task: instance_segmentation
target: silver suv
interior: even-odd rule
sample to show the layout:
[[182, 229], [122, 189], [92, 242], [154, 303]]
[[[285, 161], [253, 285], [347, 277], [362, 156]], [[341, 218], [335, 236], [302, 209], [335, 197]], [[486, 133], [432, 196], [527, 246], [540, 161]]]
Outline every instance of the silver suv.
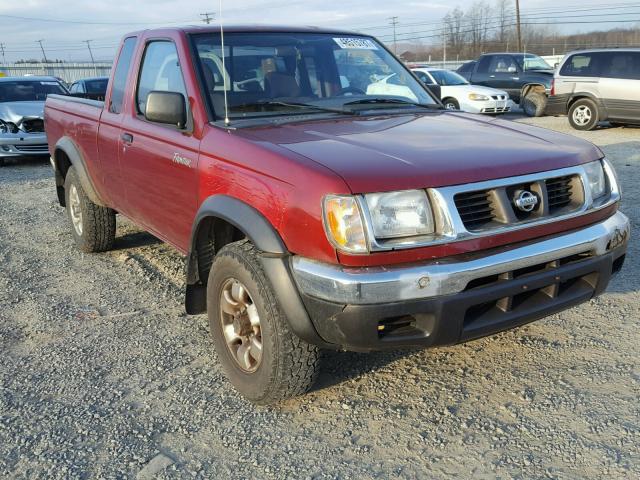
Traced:
[[601, 121], [609, 121], [612, 125], [625, 124], [640, 124], [640, 48], [621, 48], [578, 51], [567, 54], [555, 74], [546, 110], [547, 115], [562, 115], [567, 114], [571, 125], [577, 130], [592, 130]]

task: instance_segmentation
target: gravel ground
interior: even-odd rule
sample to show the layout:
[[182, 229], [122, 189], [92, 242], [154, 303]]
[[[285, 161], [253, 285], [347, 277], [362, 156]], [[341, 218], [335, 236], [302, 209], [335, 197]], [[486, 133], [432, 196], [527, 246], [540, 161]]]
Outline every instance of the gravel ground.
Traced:
[[[26, 161], [0, 169], [0, 478], [291, 478], [636, 478], [640, 477], [640, 366], [638, 362], [640, 262], [637, 233], [631, 244], [626, 267], [600, 299], [525, 327], [461, 346], [422, 351], [363, 354], [327, 352], [319, 384], [312, 393], [274, 408], [255, 408], [239, 397], [225, 381], [212, 350], [205, 316], [188, 317], [182, 312], [183, 260], [176, 252], [121, 219], [115, 251], [106, 254], [85, 256], [74, 249], [63, 210], [57, 206], [50, 167], [42, 161]], [[640, 217], [640, 129], [622, 128], [580, 133], [570, 130], [564, 118], [523, 119], [511, 118], [579, 135], [600, 145], [618, 169], [625, 192], [623, 209], [636, 225]]]

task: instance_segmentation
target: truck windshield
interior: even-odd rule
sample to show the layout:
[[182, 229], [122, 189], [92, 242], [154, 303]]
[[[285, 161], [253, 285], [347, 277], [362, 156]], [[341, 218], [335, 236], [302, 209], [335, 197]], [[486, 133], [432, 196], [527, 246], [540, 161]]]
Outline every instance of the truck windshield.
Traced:
[[228, 118], [233, 119], [316, 113], [353, 113], [357, 111], [373, 109], [400, 109], [437, 108], [437, 103], [420, 83], [414, 79], [407, 69], [373, 38], [364, 36], [342, 36], [335, 34], [301, 33], [227, 33], [224, 37], [224, 67], [220, 35], [211, 33], [194, 35], [194, 43], [200, 65], [203, 87], [217, 118], [224, 118], [224, 94], [226, 88], [228, 107]]
[[57, 94], [64, 95], [67, 93], [60, 84], [54, 80], [18, 80], [14, 81], [4, 81], [0, 82], [0, 102], [35, 101], [45, 101], [48, 94]]
[[517, 57], [517, 61], [519, 65], [522, 70], [549, 70], [553, 68], [542, 58], [536, 55], [532, 54], [524, 54]]

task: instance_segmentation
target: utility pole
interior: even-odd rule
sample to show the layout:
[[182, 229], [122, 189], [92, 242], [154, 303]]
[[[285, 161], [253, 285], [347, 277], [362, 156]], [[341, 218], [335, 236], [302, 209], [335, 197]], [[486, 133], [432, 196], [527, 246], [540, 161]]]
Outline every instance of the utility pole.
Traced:
[[446, 27], [443, 31], [443, 63], [442, 65], [443, 69], [446, 68], [447, 50], [447, 36]]
[[5, 54], [5, 47], [3, 43], [0, 43], [0, 50], [2, 54], [3, 64], [6, 63]]
[[522, 52], [522, 43], [521, 24], [520, 9], [519, 0], [515, 0], [516, 10], [516, 16], [517, 38], [517, 43], [518, 53]]
[[209, 12], [205, 13], [200, 14], [204, 23], [205, 23], [208, 25], [210, 24], [213, 19], [214, 21], [215, 16], [215, 13]]
[[397, 55], [397, 41], [396, 28], [398, 24], [398, 16], [394, 16], [389, 18], [391, 24], [393, 28], [393, 36], [394, 54]]
[[41, 48], [45, 63], [48, 63], [48, 58], [47, 60], [46, 54], [44, 50], [42, 42], [45, 40], [41, 39], [39, 40], [37, 40], [36, 43], [40, 43], [39, 44]]
[[97, 69], [94, 58], [91, 48], [91, 44], [92, 40], [83, 40], [84, 43], [86, 43], [89, 51], [91, 60], [94, 68], [94, 73], [97, 77]]

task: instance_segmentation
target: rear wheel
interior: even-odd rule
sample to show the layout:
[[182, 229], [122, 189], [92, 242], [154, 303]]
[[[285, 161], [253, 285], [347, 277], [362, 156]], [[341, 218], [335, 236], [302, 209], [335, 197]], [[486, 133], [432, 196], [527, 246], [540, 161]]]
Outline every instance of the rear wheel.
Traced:
[[458, 101], [454, 98], [445, 98], [442, 102], [446, 109], [449, 110], [460, 110], [460, 106]]
[[210, 330], [217, 354], [228, 379], [241, 394], [255, 404], [266, 405], [305, 393], [312, 385], [317, 377], [320, 356], [318, 348], [303, 341], [291, 331], [268, 279], [264, 273], [259, 255], [251, 242], [245, 240], [224, 246], [217, 255], [210, 270], [207, 291], [207, 306]]
[[546, 109], [547, 98], [544, 94], [537, 92], [533, 92], [528, 94], [523, 98], [522, 103], [522, 108], [527, 116], [532, 117], [540, 117], [544, 115], [545, 107]]
[[114, 210], [94, 204], [84, 192], [74, 168], [72, 166], [67, 173], [65, 180], [65, 200], [68, 217], [75, 243], [82, 252], [90, 253], [103, 252], [111, 249], [115, 240], [116, 220]]
[[597, 105], [591, 99], [583, 98], [573, 103], [570, 108], [568, 114], [569, 123], [574, 129], [581, 130], [591, 130], [595, 128], [599, 120], [599, 113]]

